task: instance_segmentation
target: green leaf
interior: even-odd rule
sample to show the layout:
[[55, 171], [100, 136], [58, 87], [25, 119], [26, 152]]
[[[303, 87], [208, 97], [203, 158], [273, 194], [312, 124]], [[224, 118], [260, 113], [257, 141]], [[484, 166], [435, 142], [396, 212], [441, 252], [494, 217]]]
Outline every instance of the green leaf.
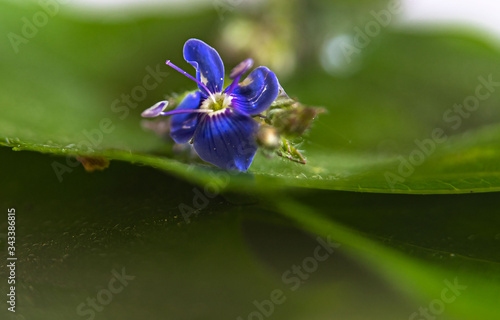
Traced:
[[[329, 113], [320, 117], [300, 148], [309, 164], [303, 165], [258, 155], [248, 175], [235, 178], [225, 187], [258, 191], [275, 190], [283, 185], [312, 188], [391, 193], [459, 193], [500, 191], [498, 143], [500, 138], [497, 83], [500, 75], [496, 61], [497, 51], [477, 37], [447, 33], [428, 35], [392, 33], [380, 35], [379, 45], [363, 53], [364, 68], [350, 78], [336, 79], [306, 63], [307, 70], [299, 70], [295, 78], [282, 83], [288, 93], [299, 98], [304, 104], [325, 106]], [[192, 83], [177, 74], [170, 74], [163, 62], [166, 58], [180, 61], [182, 42], [196, 29], [200, 38], [211, 41], [208, 18], [202, 14], [188, 17], [148, 18], [104, 24], [73, 19], [62, 13], [52, 18], [28, 43], [19, 44], [17, 54], [9, 41], [2, 42], [1, 50], [5, 53], [0, 63], [4, 76], [0, 80], [3, 89], [0, 98], [0, 144], [19, 150], [30, 150], [64, 155], [98, 157], [151, 165], [198, 183], [206, 183], [219, 171], [211, 166], [173, 154], [172, 145], [140, 127], [140, 112], [169, 93], [192, 88]], [[22, 17], [33, 8], [19, 8], [11, 4], [2, 4], [3, 31], [16, 30], [22, 35]], [[488, 97], [480, 100], [476, 111], [455, 111], [454, 104], [470, 103], [477, 92]], [[491, 77], [490, 87], [477, 88]], [[86, 48], [97, 43], [91, 55]], [[255, 177], [255, 183], [247, 183]]]
[[[422, 306], [433, 316], [452, 316], [458, 319], [494, 319], [500, 316], [497, 306], [500, 290], [500, 262], [496, 254], [500, 234], [494, 226], [499, 224], [498, 217], [492, 217], [491, 213], [496, 206], [496, 194], [481, 195], [439, 196], [416, 198], [418, 196], [363, 195], [348, 193], [319, 192], [295, 195], [293, 199], [273, 203], [283, 215], [290, 217], [301, 228], [323, 236], [331, 237], [340, 243], [342, 248], [384, 275], [387, 280], [402, 291], [420, 300]], [[422, 315], [417, 306], [412, 312]]]
[[[81, 168], [75, 169], [62, 184], [52, 178], [51, 157], [30, 153], [15, 153], [2, 148], [0, 155], [6, 168], [1, 188], [3, 208], [16, 208], [16, 312], [27, 319], [74, 319], [89, 318], [93, 311], [96, 319], [135, 319], [143, 317], [153, 319], [229, 319], [246, 318], [258, 309], [255, 304], [270, 299], [272, 293], [279, 289], [287, 299], [274, 307], [273, 319], [301, 319], [305, 313], [312, 316], [330, 313], [352, 312], [366, 297], [366, 281], [370, 282], [371, 290], [385, 293], [391, 298], [390, 303], [375, 299], [357, 313], [365, 316], [376, 310], [386, 310], [386, 314], [406, 315], [409, 302], [389, 288], [374, 275], [336, 249], [301, 286], [293, 291], [297, 276], [290, 274], [282, 281], [283, 274], [312, 254], [319, 243], [315, 239], [293, 228], [279, 214], [265, 209], [254, 200], [231, 197], [229, 202], [204, 190], [147, 167], [139, 167], [124, 163], [115, 163], [106, 171], [89, 174]], [[6, 307], [0, 310], [0, 318], [11, 319]], [[2, 251], [7, 253], [4, 233], [0, 240]], [[126, 284], [117, 279], [116, 273], [126, 275]], [[338, 273], [344, 273], [344, 282], [338, 283]], [[0, 286], [3, 292], [9, 292], [5, 282]], [[394, 308], [392, 301], [398, 301], [402, 305]], [[6, 230], [6, 222], [1, 222], [2, 230]], [[335, 296], [337, 302], [328, 301]]]
[[[0, 154], [6, 168], [2, 188], [3, 208], [16, 208], [16, 251], [17, 255], [16, 288], [18, 312], [28, 319], [79, 319], [78, 306], [82, 313], [92, 309], [87, 299], [95, 299], [103, 309], [95, 314], [103, 319], [148, 317], [153, 318], [191, 319], [195, 318], [212, 319], [246, 317], [256, 310], [254, 302], [269, 300], [272, 292], [279, 289], [287, 299], [276, 306], [271, 317], [278, 319], [318, 318], [325, 315], [379, 319], [404, 319], [441, 298], [447, 280], [468, 287], [451, 303], [446, 303], [440, 319], [495, 319], [498, 315], [496, 304], [500, 293], [499, 262], [496, 253], [498, 238], [498, 219], [490, 214], [496, 205], [495, 194], [423, 196], [369, 194], [323, 191], [297, 192], [284, 197], [276, 194], [269, 203], [254, 198], [229, 195], [213, 197], [205, 190], [147, 168], [116, 162], [106, 171], [89, 174], [79, 167], [62, 184], [52, 179], [51, 158], [31, 153], [16, 153], [3, 149]], [[134, 277], [107, 303], [106, 293], [115, 270]], [[332, 239], [336, 245], [328, 255], [321, 243]], [[319, 246], [323, 261], [310, 262]], [[321, 235], [323, 241], [299, 230]], [[294, 271], [301, 267], [303, 277]], [[454, 295], [447, 292], [446, 297], [451, 299]]]
[[[273, 319], [340, 318], [406, 319], [421, 308], [439, 304], [450, 280], [468, 286], [438, 315], [440, 319], [497, 319], [500, 290], [496, 194], [416, 196], [338, 192], [334, 190], [386, 193], [470, 193], [496, 191], [500, 189], [498, 144], [500, 139], [497, 49], [477, 35], [443, 31], [437, 34], [384, 33], [361, 54], [362, 68], [349, 78], [337, 78], [319, 69], [314, 60], [304, 62], [292, 78], [280, 81], [288, 93], [307, 105], [325, 106], [329, 113], [321, 115], [298, 149], [308, 158], [307, 166], [258, 154], [248, 173], [225, 172], [175, 151], [172, 144], [141, 128], [140, 111], [174, 93], [193, 89], [193, 83], [163, 66], [165, 59], [182, 62], [181, 49], [185, 39], [195, 36], [217, 46], [228, 68], [236, 64], [218, 43], [218, 31], [212, 15], [205, 12], [187, 15], [98, 22], [76, 17], [63, 10], [16, 49], [6, 36], [1, 43], [0, 144], [17, 151], [26, 150], [58, 155], [54, 158], [31, 152], [16, 153], [2, 147], [2, 208], [16, 208], [18, 261], [16, 289], [20, 314], [29, 319], [82, 319], [77, 308], [89, 298], [104, 299], [115, 271], [136, 276], [96, 314], [102, 319], [131, 318], [214, 319], [248, 317], [278, 289], [286, 296], [286, 303], [274, 304]], [[23, 35], [23, 23], [40, 9], [37, 5], [0, 3], [1, 33]], [[339, 244], [325, 261], [310, 262], [321, 242], [315, 235], [331, 238]], [[96, 159], [105, 170], [87, 174], [75, 158]], [[475, 103], [473, 97], [485, 96], [491, 74], [490, 96], [479, 100], [477, 111], [458, 111], [456, 104]], [[310, 270], [302, 279], [293, 271], [298, 266]], [[1, 292], [10, 290], [4, 281]], [[148, 166], [168, 172], [164, 174]]]

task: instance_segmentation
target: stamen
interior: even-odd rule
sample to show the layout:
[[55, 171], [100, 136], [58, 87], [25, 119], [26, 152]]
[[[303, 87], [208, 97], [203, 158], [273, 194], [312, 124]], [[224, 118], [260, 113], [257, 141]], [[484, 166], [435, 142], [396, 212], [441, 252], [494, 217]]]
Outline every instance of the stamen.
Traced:
[[247, 70], [253, 66], [253, 60], [251, 59], [246, 59], [233, 68], [230, 74], [230, 78], [233, 79], [244, 74]]
[[166, 64], [182, 74], [196, 82], [199, 85], [206, 91], [214, 102], [215, 102], [215, 100], [212, 93], [206, 86], [206, 85], [189, 74], [172, 63], [171, 63], [169, 59], [168, 61], [167, 59]]
[[237, 86], [241, 77], [241, 75], [240, 75], [236, 77], [230, 85], [225, 91], [226, 94], [229, 95], [230, 95], [236, 86], [236, 84]]
[[198, 113], [209, 113], [215, 111], [211, 109], [175, 109], [170, 111], [160, 113], [160, 115], [166, 116], [179, 114]]
[[230, 74], [230, 78], [234, 80], [233, 81], [229, 87], [225, 90], [225, 93], [230, 94], [231, 94], [234, 89], [239, 82], [240, 79], [243, 74], [249, 69], [253, 66], [253, 60], [251, 59], [246, 59], [239, 64], [234, 68], [233, 69]]
[[141, 116], [147, 118], [151, 118], [159, 116], [167, 107], [168, 105], [168, 101], [160, 101], [151, 107], [142, 112]]

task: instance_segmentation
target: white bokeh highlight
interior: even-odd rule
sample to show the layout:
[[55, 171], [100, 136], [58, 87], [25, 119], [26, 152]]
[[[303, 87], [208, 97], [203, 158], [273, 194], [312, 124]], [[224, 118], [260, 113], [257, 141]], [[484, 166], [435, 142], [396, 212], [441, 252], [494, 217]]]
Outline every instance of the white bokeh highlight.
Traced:
[[410, 25], [414, 26], [427, 25], [440, 25], [445, 26], [449, 25], [473, 27], [494, 35], [500, 38], [500, 20], [499, 16], [500, 10], [500, 1], [496, 0], [476, 0], [472, 1], [468, 0], [403, 0], [405, 9], [401, 17], [401, 21], [402, 25]]

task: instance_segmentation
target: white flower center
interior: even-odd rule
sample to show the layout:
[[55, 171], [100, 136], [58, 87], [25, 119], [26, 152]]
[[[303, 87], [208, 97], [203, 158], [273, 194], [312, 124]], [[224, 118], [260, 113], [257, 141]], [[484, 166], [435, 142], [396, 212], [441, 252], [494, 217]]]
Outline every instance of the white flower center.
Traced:
[[214, 111], [218, 111], [226, 108], [229, 107], [232, 99], [232, 97], [228, 95], [221, 93], [216, 93], [214, 94], [213, 95], [213, 100], [212, 98], [208, 98], [203, 101], [201, 106], [200, 109], [209, 109]]

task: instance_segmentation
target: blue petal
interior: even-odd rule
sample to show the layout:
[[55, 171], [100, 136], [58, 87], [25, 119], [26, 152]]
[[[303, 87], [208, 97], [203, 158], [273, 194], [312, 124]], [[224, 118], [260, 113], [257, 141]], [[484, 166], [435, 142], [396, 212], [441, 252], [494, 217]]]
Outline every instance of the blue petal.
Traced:
[[237, 169], [241, 171], [246, 171], [250, 165], [257, 150], [257, 146], [254, 135], [258, 127], [257, 122], [247, 115], [239, 112], [230, 108], [228, 108], [203, 116], [194, 135], [193, 143], [194, 147], [200, 158], [221, 168], [226, 169]]
[[242, 82], [236, 86], [231, 94], [232, 98], [231, 105], [238, 110], [251, 115], [256, 115], [266, 110], [278, 96], [279, 90], [279, 83], [274, 73], [265, 67], [258, 67]]
[[[171, 116], [171, 131], [170, 135], [176, 143], [185, 143], [189, 141], [192, 137], [196, 129], [199, 120], [200, 114], [196, 113], [191, 114], [180, 114]], [[201, 92], [197, 91], [187, 95], [175, 110], [182, 109], [196, 109], [200, 106], [201, 102]]]
[[[224, 65], [219, 55], [216, 50], [205, 43], [197, 39], [191, 39], [185, 42], [183, 51], [184, 53], [184, 59], [196, 69], [196, 78], [206, 86], [212, 93], [221, 92], [223, 87], [224, 75]], [[205, 89], [198, 85], [199, 88], [207, 97], [210, 93], [205, 92]]]

